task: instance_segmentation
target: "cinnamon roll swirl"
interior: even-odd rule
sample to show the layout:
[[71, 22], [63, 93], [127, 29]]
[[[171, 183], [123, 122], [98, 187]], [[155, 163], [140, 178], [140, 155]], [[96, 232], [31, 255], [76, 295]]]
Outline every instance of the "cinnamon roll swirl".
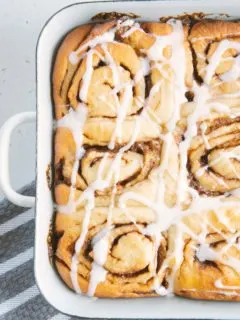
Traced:
[[[76, 207], [80, 208], [86, 205], [84, 194], [98, 180], [99, 168], [101, 168], [101, 179], [105, 180], [106, 186], [101, 184], [95, 188], [95, 206], [109, 206], [111, 202], [111, 198], [114, 191], [114, 205], [118, 206], [122, 203], [129, 206], [145, 206], [146, 201], [155, 201], [157, 187], [159, 183], [159, 167], [161, 159], [166, 151], [166, 148], [161, 140], [153, 140], [153, 141], [134, 143], [130, 149], [121, 154], [119, 148], [112, 150], [107, 150], [101, 147], [94, 147], [86, 148], [85, 153], [79, 161], [76, 176], [74, 188], [74, 196]], [[55, 181], [55, 199], [56, 203], [62, 206], [66, 205], [69, 201], [72, 185], [72, 176], [75, 165], [74, 158], [74, 150], [71, 157], [69, 155], [69, 146], [61, 149], [63, 153], [55, 153], [56, 158]], [[168, 150], [169, 153], [166, 171], [162, 179], [167, 185], [164, 195], [164, 200], [169, 207], [173, 206], [176, 202], [176, 191], [178, 168], [178, 161], [177, 156], [178, 152], [176, 142], [173, 140]], [[67, 144], [71, 140], [64, 140]], [[64, 153], [67, 149], [68, 155]], [[60, 144], [63, 147], [64, 143]]]
[[[113, 139], [117, 143], [126, 143], [131, 137], [131, 131], [136, 121], [137, 115], [143, 114], [140, 121], [139, 135], [145, 134], [151, 139], [159, 136], [159, 127], [155, 123], [169, 126], [176, 121], [175, 108], [177, 104], [186, 101], [184, 91], [191, 88], [192, 82], [192, 59], [189, 44], [187, 40], [188, 28], [182, 25], [180, 21], [167, 23], [155, 23], [129, 24], [122, 21], [112, 21], [106, 23], [80, 27], [69, 34], [62, 44], [58, 52], [53, 75], [53, 86], [56, 118], [59, 119], [68, 113], [68, 107], [75, 109], [82, 103], [86, 104], [89, 120], [85, 124], [83, 130], [84, 141], [91, 145], [109, 145], [109, 140]], [[184, 65], [180, 68], [176, 68], [179, 53], [184, 61]], [[166, 40], [161, 42], [160, 37]], [[81, 32], [81, 38], [77, 34]], [[160, 54], [156, 54], [156, 48]], [[124, 121], [118, 121], [124, 117]]]
[[[129, 149], [122, 153], [120, 151], [120, 147], [110, 150], [105, 147], [97, 146], [85, 146], [85, 151], [79, 162], [76, 174], [75, 188], [78, 197], [98, 179], [99, 170], [102, 166], [101, 179], [106, 180], [106, 187], [102, 188], [100, 185], [95, 191], [96, 205], [108, 205], [114, 188], [115, 188], [116, 199], [124, 192], [132, 190], [140, 194], [144, 194], [144, 184], [152, 189], [155, 183], [154, 172], [160, 163], [162, 141], [156, 138], [155, 140], [144, 142], [135, 142]], [[59, 149], [56, 148], [55, 156], [56, 164], [56, 202], [63, 204], [62, 197], [63, 190], [69, 190], [71, 186], [71, 179], [75, 162], [76, 148], [71, 136], [66, 138], [69, 132], [64, 130], [58, 130], [55, 137], [56, 147], [59, 145]]]
[[[96, 181], [100, 165], [104, 162], [104, 168], [102, 174], [102, 178], [109, 181], [109, 186], [104, 193], [109, 194], [115, 181], [114, 177], [117, 167], [120, 166], [121, 170], [120, 169], [117, 185], [118, 192], [121, 192], [125, 185], [127, 187], [143, 180], [147, 177], [152, 169], [156, 168], [160, 164], [161, 144], [161, 140], [155, 138], [155, 140], [144, 142], [136, 142], [127, 150], [122, 154], [121, 159], [118, 155], [119, 147], [109, 151], [106, 147], [96, 146], [86, 146], [84, 155], [82, 157], [79, 161], [79, 168], [76, 180], [76, 188], [80, 190], [85, 190], [88, 186]], [[56, 160], [56, 167], [57, 169], [56, 176], [59, 176], [59, 183], [63, 182], [69, 185], [71, 184], [71, 177], [73, 168], [76, 149], [71, 137], [66, 139], [63, 136], [66, 132], [58, 130], [55, 140], [57, 145], [59, 142], [60, 148], [55, 152]], [[102, 194], [103, 192], [98, 193]]]
[[[112, 213], [112, 226], [108, 230], [107, 223], [109, 208], [95, 208], [92, 213], [87, 234], [83, 245], [77, 259], [77, 270], [73, 272], [71, 264], [74, 253], [74, 247], [81, 233], [84, 213], [84, 210], [78, 211], [71, 215], [67, 215], [59, 213], [56, 218], [56, 233], [63, 234], [59, 241], [56, 253], [56, 266], [61, 276], [69, 287], [78, 291], [78, 286], [82, 292], [101, 297], [134, 297], [153, 296], [157, 294], [152, 288], [154, 279], [157, 277], [159, 282], [166, 286], [167, 284], [165, 277], [167, 270], [160, 272], [160, 268], [166, 254], [166, 239], [162, 237], [156, 258], [155, 256], [154, 243], [154, 239], [146, 233], [144, 231], [149, 224], [154, 223], [155, 217], [155, 213], [147, 208], [128, 208], [126, 212], [119, 209], [114, 209]], [[94, 269], [107, 275], [98, 282], [91, 278], [91, 270]], [[102, 255], [105, 255], [104, 264], [103, 261]], [[102, 254], [97, 251], [102, 249]]]
[[[196, 215], [192, 215], [183, 219], [182, 224], [183, 238], [182, 236], [183, 245], [182, 258], [178, 270], [175, 275], [175, 294], [182, 296], [197, 299], [220, 300], [235, 300], [240, 301], [240, 287], [239, 266], [240, 252], [239, 248], [240, 222], [239, 210], [235, 208], [229, 208], [227, 209], [221, 209]], [[171, 231], [170, 236], [175, 238], [175, 231]]]
[[199, 130], [198, 135], [192, 141], [188, 157], [188, 168], [191, 180], [190, 184], [202, 194], [213, 196], [220, 195], [225, 193], [229, 194], [240, 187], [239, 175], [240, 173], [239, 160], [240, 148], [239, 131], [240, 117], [232, 118], [225, 116], [221, 116], [214, 119], [207, 119], [199, 123]]
[[233, 99], [231, 103], [239, 104], [239, 94], [238, 96], [240, 82], [239, 81], [239, 73], [240, 31], [240, 24], [236, 21], [218, 21], [204, 20], [206, 21], [201, 21], [194, 25], [191, 31], [189, 39], [196, 59], [196, 69], [197, 75], [201, 81], [211, 87], [211, 94], [213, 97], [220, 96], [223, 98]]

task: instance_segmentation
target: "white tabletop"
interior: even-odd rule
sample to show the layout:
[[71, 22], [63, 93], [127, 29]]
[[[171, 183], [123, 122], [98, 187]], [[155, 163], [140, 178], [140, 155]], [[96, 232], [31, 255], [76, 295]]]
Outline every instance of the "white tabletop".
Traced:
[[[46, 20], [55, 12], [61, 8], [72, 3], [82, 1], [66, 0], [1, 0], [0, 21], [0, 105], [0, 128], [9, 117], [19, 112], [26, 111], [34, 111], [36, 106], [35, 87], [36, 89], [35, 76], [35, 52], [38, 36]], [[14, 134], [11, 146], [10, 159], [11, 177], [13, 188], [19, 188], [33, 180], [35, 175], [35, 124], [27, 124], [18, 128]], [[0, 189], [0, 200], [3, 196]]]

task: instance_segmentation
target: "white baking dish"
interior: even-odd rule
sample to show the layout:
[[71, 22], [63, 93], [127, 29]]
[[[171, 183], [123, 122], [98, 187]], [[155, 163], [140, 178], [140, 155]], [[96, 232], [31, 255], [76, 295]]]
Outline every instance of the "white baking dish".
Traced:
[[[64, 285], [50, 264], [48, 259], [47, 236], [53, 212], [53, 206], [51, 192], [48, 187], [46, 176], [46, 169], [52, 158], [52, 127], [53, 123], [51, 93], [51, 70], [55, 50], [60, 40], [69, 30], [78, 25], [86, 22], [94, 15], [99, 12], [115, 11], [124, 12], [133, 12], [139, 15], [144, 19], [158, 20], [160, 16], [176, 15], [185, 12], [226, 13], [236, 18], [240, 17], [240, 0], [197, 0], [195, 1], [133, 1], [99, 2], [95, 3], [91, 2], [75, 4], [67, 7], [55, 14], [45, 25], [40, 36], [37, 49], [37, 180], [36, 213], [35, 260], [35, 271], [36, 281], [40, 290], [49, 303], [62, 312], [83, 317], [104, 318], [179, 318], [190, 319], [194, 318], [203, 319], [239, 319], [240, 307], [239, 303], [195, 301], [174, 297], [164, 298], [150, 298], [126, 300], [99, 299], [95, 300], [75, 294]], [[8, 150], [12, 131], [18, 124], [35, 119], [35, 113], [28, 112], [17, 115], [10, 119], [2, 128], [0, 138], [0, 180], [1, 186], [7, 197], [16, 204], [24, 206], [33, 206], [35, 198], [18, 195], [11, 187], [9, 182], [8, 161]]]

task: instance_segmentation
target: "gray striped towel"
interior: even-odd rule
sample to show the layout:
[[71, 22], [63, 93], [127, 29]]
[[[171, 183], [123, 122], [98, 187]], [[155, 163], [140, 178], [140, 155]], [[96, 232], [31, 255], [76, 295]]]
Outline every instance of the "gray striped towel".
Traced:
[[[34, 220], [34, 209], [28, 209], [19, 207], [12, 204], [8, 200], [3, 200], [0, 204], [0, 320], [18, 320], [27, 319], [36, 320], [46, 319], [58, 320], [77, 319], [61, 314], [47, 303], [41, 295], [35, 283], [33, 265], [34, 229], [35, 229]], [[35, 195], [35, 183], [32, 183], [24, 188], [19, 192], [25, 195]]]
[[[63, 320], [78, 319], [87, 320], [87, 318], [80, 318], [67, 316], [60, 313], [47, 303], [41, 295], [35, 283], [33, 265], [34, 228], [35, 230], [34, 219], [34, 209], [28, 209], [16, 206], [12, 204], [7, 200], [3, 200], [0, 204], [0, 320], [24, 320], [22, 319], [37, 320]], [[35, 183], [33, 182], [22, 189], [19, 192], [25, 195], [35, 195]]]

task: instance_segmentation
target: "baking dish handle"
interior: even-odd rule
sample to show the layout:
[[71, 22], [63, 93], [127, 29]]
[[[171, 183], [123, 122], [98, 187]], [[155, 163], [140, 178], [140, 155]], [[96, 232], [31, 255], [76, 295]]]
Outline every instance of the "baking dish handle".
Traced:
[[9, 153], [10, 143], [11, 137], [13, 130], [21, 124], [30, 122], [35, 121], [36, 117], [36, 112], [24, 112], [15, 115], [8, 119], [2, 127], [0, 131], [0, 186], [3, 192], [8, 199], [8, 200], [17, 205], [24, 207], [33, 207], [35, 203], [35, 197], [25, 196], [18, 193], [13, 189], [10, 183], [9, 164]]

